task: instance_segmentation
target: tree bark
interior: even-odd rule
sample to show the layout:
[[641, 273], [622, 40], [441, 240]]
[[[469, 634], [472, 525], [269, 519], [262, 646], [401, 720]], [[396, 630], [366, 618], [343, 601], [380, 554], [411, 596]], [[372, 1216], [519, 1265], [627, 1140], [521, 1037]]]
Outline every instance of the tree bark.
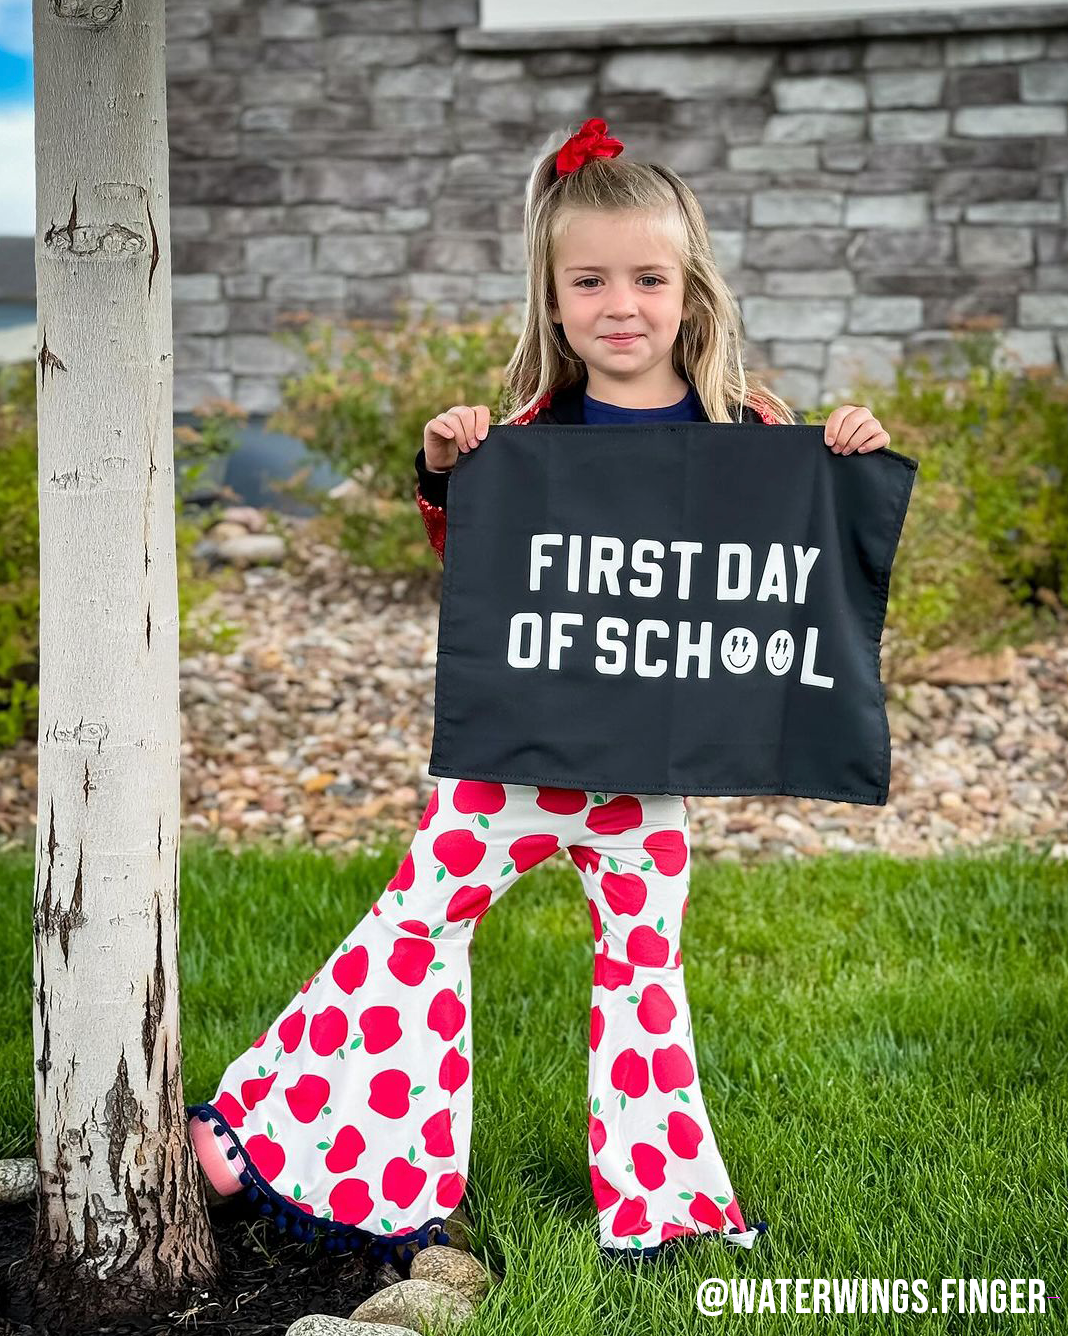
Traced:
[[73, 1331], [107, 1315], [160, 1310], [170, 1300], [215, 1283], [220, 1263], [207, 1216], [204, 1184], [186, 1127], [179, 1020], [180, 727], [174, 502], [171, 296], [164, 0], [34, 0], [40, 561], [40, 696], [38, 834], [35, 878], [33, 1035], [39, 1196], [36, 1237], [22, 1274], [40, 1314], [54, 1308], [55, 1326]]

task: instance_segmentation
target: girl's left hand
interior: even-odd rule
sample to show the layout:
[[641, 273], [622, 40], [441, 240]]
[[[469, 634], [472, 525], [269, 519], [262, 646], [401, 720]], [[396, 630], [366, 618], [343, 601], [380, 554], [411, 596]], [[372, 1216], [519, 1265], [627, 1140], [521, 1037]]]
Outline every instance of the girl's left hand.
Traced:
[[834, 409], [829, 416], [825, 425], [825, 443], [829, 445], [835, 454], [848, 454], [854, 452], [865, 453], [889, 445], [890, 437], [868, 408], [855, 406], [847, 404]]

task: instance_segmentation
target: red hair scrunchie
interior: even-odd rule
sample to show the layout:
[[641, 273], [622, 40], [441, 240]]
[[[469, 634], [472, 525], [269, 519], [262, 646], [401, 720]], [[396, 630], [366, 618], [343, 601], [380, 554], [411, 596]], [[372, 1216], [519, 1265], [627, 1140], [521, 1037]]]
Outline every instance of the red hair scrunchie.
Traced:
[[623, 150], [624, 146], [621, 141], [606, 134], [607, 126], [602, 118], [591, 118], [586, 121], [579, 130], [569, 138], [559, 150], [556, 159], [556, 169], [558, 177], [567, 174], [594, 158], [608, 158], [618, 156]]

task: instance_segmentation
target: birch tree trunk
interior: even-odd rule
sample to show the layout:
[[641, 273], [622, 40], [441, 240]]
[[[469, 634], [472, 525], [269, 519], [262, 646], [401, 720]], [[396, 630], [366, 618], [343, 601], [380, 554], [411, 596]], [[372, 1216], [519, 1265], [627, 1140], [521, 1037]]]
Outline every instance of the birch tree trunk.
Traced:
[[34, 0], [40, 561], [40, 703], [33, 1021], [39, 1202], [36, 1235], [24, 1274], [35, 1278], [38, 1312], [55, 1303], [61, 1325], [74, 1328], [106, 1315], [162, 1309], [170, 1298], [213, 1283], [220, 1265], [206, 1213], [204, 1182], [187, 1134], [179, 1027], [178, 896], [180, 810], [177, 575], [175, 553], [169, 197], [163, 0]]

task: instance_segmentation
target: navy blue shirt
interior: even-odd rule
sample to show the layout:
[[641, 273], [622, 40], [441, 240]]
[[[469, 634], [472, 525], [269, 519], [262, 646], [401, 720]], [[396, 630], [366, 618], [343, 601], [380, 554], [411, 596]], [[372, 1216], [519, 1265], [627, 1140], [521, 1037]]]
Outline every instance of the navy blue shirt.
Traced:
[[690, 386], [686, 394], [678, 403], [666, 406], [644, 409], [629, 408], [606, 403], [593, 398], [586, 392], [583, 397], [584, 415], [587, 424], [612, 424], [663, 421], [697, 421], [702, 419], [700, 402], [694, 388]]

